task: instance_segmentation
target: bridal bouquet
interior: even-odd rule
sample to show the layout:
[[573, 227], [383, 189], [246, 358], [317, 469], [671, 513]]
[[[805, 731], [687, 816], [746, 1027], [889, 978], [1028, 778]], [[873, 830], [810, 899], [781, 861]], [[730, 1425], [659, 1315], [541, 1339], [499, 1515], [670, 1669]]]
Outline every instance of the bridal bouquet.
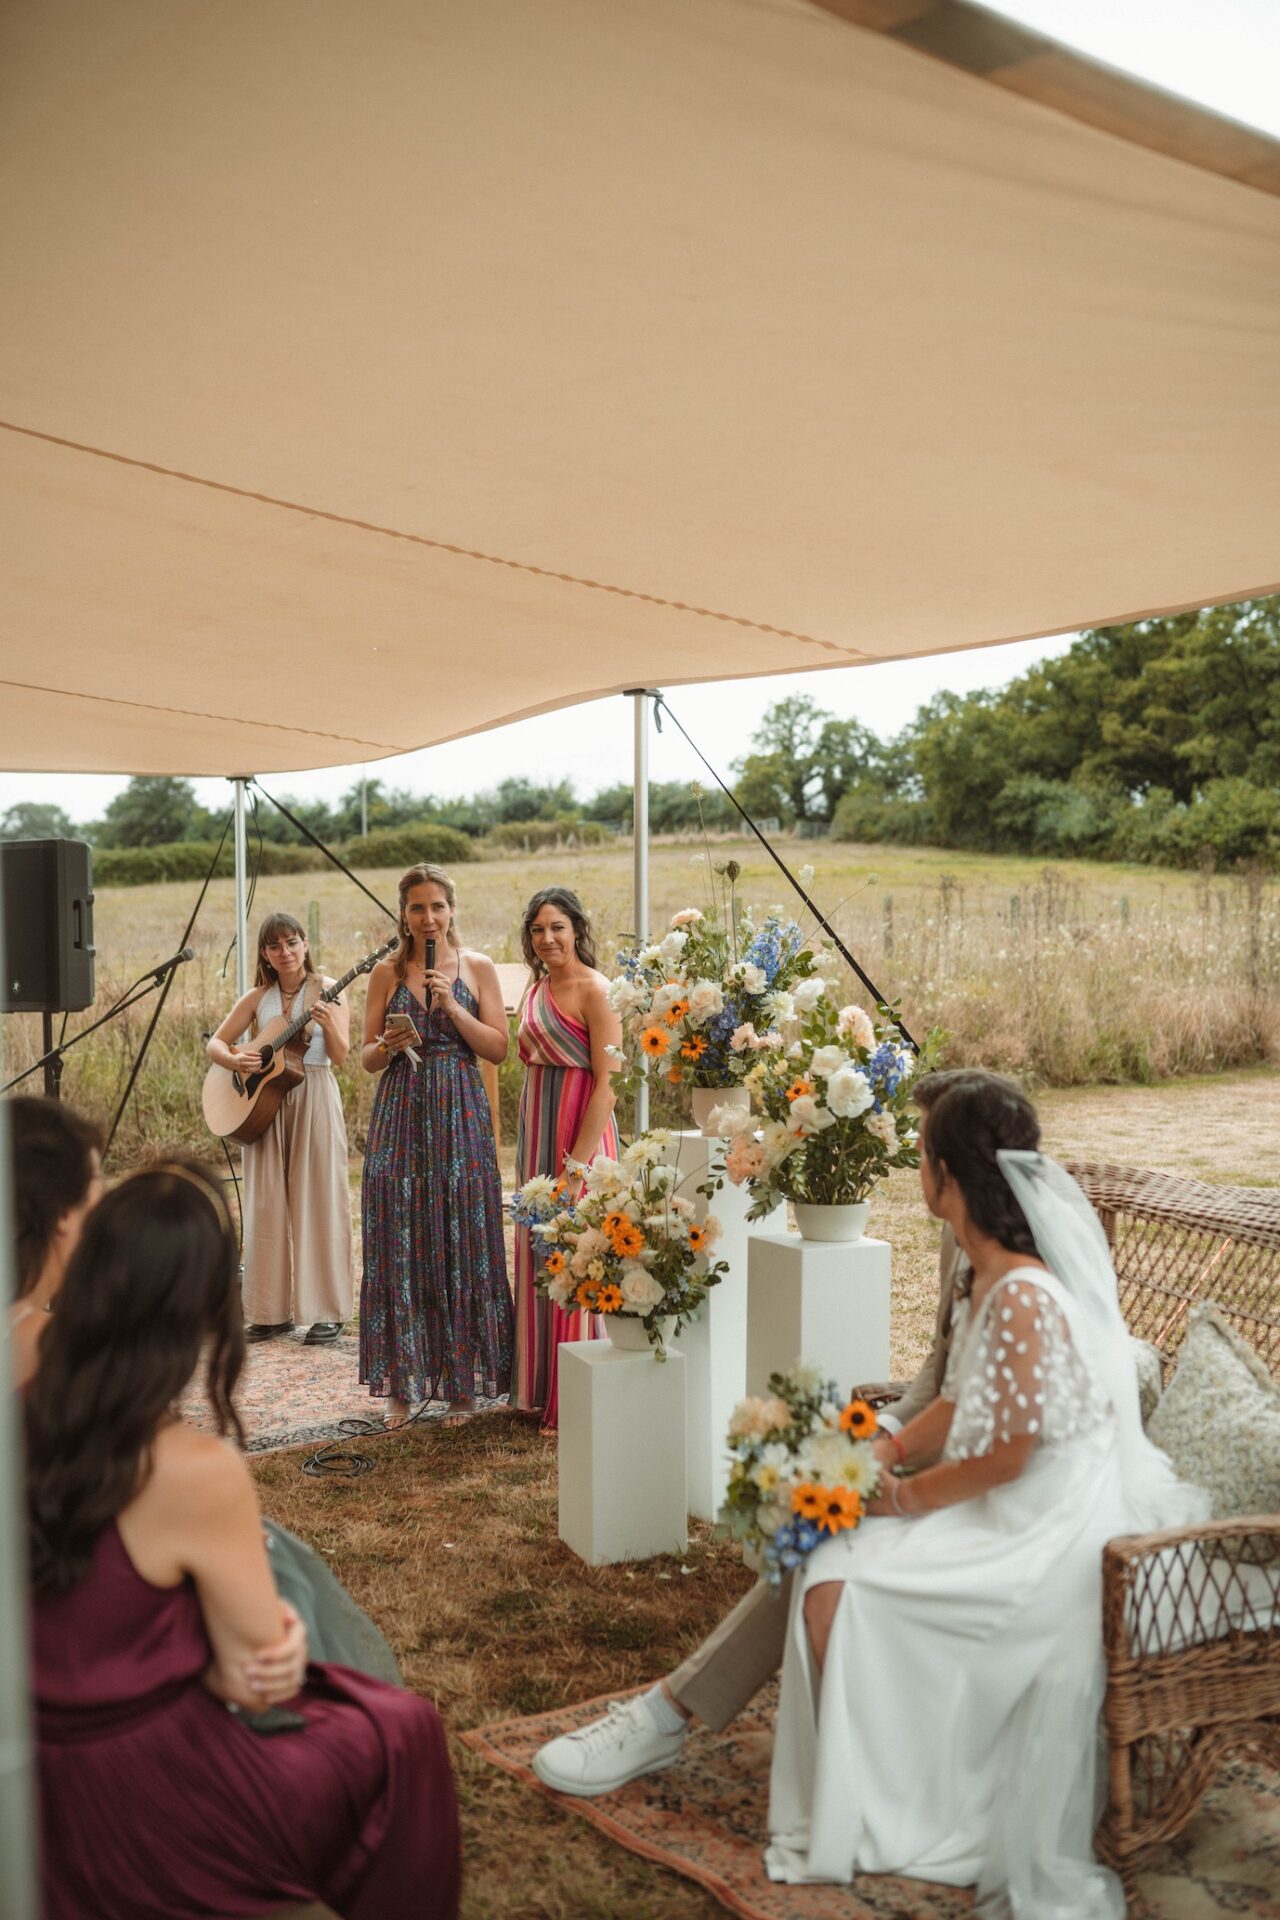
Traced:
[[696, 1315], [709, 1291], [728, 1270], [727, 1262], [708, 1259], [722, 1229], [712, 1214], [696, 1222], [694, 1203], [677, 1192], [678, 1174], [666, 1160], [672, 1136], [655, 1129], [633, 1140], [618, 1160], [598, 1157], [586, 1171], [583, 1193], [576, 1201], [568, 1201], [565, 1181], [539, 1175], [524, 1184], [512, 1197], [510, 1212], [517, 1224], [529, 1226], [534, 1239], [538, 1289], [563, 1309], [579, 1308], [604, 1315], [630, 1315], [641, 1320], [659, 1359], [665, 1359], [662, 1321], [675, 1319], [674, 1333]]
[[728, 1427], [728, 1447], [734, 1457], [720, 1519], [734, 1536], [758, 1550], [765, 1575], [775, 1583], [824, 1540], [859, 1525], [865, 1504], [879, 1489], [880, 1469], [869, 1443], [878, 1428], [874, 1411], [861, 1399], [843, 1402], [834, 1382], [824, 1382], [817, 1368], [797, 1363], [790, 1371], [769, 1376], [769, 1398], [745, 1398], [735, 1408]]
[[690, 907], [676, 913], [662, 939], [618, 952], [619, 974], [610, 984], [608, 999], [623, 1021], [622, 1065], [613, 1077], [620, 1093], [634, 1092], [651, 1070], [662, 1070], [672, 1085], [726, 1087], [742, 1082], [758, 1053], [776, 1040], [775, 1023], [778, 1006], [789, 1004], [789, 992], [812, 973], [815, 956], [804, 948], [800, 927], [773, 909], [758, 926], [748, 909], [735, 916], [731, 900], [725, 917]]
[[712, 1123], [729, 1141], [723, 1171], [734, 1185], [748, 1184], [752, 1197], [749, 1219], [767, 1215], [782, 1197], [809, 1204], [842, 1205], [863, 1201], [890, 1169], [919, 1165], [918, 1139], [910, 1104], [910, 1079], [919, 1061], [886, 1019], [878, 1026], [859, 1005], [835, 1006], [824, 978], [813, 976], [801, 982], [777, 1010], [781, 1031], [758, 1055], [743, 1078], [764, 1118], [731, 1107], [719, 1110]]

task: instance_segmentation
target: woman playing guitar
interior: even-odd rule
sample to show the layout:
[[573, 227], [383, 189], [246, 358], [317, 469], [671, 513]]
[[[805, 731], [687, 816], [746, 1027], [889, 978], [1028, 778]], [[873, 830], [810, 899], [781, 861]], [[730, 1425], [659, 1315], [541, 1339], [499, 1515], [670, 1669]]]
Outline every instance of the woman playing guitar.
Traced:
[[347, 1143], [339, 1093], [330, 1066], [340, 1066], [349, 1052], [349, 1007], [341, 994], [331, 1003], [312, 998], [329, 982], [316, 975], [303, 926], [290, 914], [277, 911], [267, 916], [259, 929], [256, 983], [236, 1004], [207, 1043], [207, 1055], [217, 1066], [245, 1076], [260, 1070], [263, 1056], [246, 1035], [283, 1016], [286, 1020], [311, 1007], [300, 1082], [286, 1094], [265, 1133], [243, 1147], [244, 1203], [244, 1308], [251, 1342], [289, 1333], [296, 1322], [308, 1325], [307, 1344], [333, 1341], [352, 1312], [352, 1232], [347, 1173]]

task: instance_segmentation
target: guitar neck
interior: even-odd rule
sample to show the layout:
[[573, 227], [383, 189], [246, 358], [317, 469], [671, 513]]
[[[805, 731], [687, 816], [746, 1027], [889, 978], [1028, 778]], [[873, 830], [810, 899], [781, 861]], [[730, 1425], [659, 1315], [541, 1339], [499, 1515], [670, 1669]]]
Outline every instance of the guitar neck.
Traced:
[[285, 1046], [301, 1032], [311, 1018], [314, 1007], [321, 1002], [332, 1003], [359, 974], [369, 972], [376, 963], [398, 945], [398, 939], [393, 939], [365, 957], [361, 962], [354, 966], [329, 988], [325, 989], [300, 1014], [293, 1017], [286, 1028], [272, 1042], [273, 1048], [277, 1051]]

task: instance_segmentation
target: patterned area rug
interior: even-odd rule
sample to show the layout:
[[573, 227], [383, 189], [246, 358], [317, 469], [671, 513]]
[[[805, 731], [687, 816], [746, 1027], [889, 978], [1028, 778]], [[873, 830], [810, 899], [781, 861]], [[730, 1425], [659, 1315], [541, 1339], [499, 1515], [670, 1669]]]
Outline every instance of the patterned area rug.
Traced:
[[[265, 1451], [316, 1441], [358, 1440], [358, 1433], [344, 1435], [342, 1421], [381, 1421], [385, 1402], [371, 1397], [359, 1381], [359, 1335], [346, 1332], [327, 1344], [307, 1346], [304, 1328], [290, 1334], [250, 1345], [235, 1398], [245, 1427], [249, 1452]], [[211, 1427], [212, 1421], [199, 1394], [184, 1398], [183, 1412], [195, 1425]], [[444, 1418], [446, 1403], [431, 1403], [425, 1418]], [[477, 1403], [482, 1410], [503, 1403], [482, 1398]]]
[[[762, 1860], [776, 1687], [771, 1686], [720, 1736], [697, 1727], [690, 1733], [681, 1764], [596, 1800], [551, 1796], [627, 1848], [700, 1883], [729, 1910], [752, 1920], [956, 1920], [973, 1913], [973, 1893], [902, 1878], [860, 1876], [851, 1887], [773, 1885], [765, 1875]], [[1280, 1778], [1260, 1767], [1241, 1765], [1227, 1770], [1177, 1841], [1163, 1848], [1139, 1879], [1128, 1909], [1130, 1920], [1211, 1920], [1216, 1914], [1271, 1920], [1280, 1904]], [[491, 1724], [460, 1736], [475, 1752], [543, 1793], [528, 1764], [544, 1741], [590, 1721], [608, 1704], [604, 1697], [570, 1709]]]

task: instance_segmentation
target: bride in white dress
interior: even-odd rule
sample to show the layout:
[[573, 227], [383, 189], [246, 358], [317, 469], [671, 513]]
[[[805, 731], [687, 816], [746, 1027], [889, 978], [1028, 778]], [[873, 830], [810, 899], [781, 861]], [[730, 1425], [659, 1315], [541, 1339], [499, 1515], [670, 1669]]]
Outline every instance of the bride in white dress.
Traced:
[[910, 1478], [891, 1476], [860, 1528], [819, 1546], [795, 1580], [770, 1789], [768, 1871], [775, 1881], [849, 1881], [855, 1873], [890, 1873], [978, 1889], [983, 1911], [1029, 1920], [1118, 1920], [1125, 1908], [1119, 1881], [1093, 1861], [1098, 1715], [1102, 1697], [1101, 1550], [1109, 1537], [1200, 1519], [1209, 1501], [1177, 1481], [1167, 1460], [1141, 1434], [1134, 1370], [1104, 1233], [1088, 1203], [1065, 1171], [1038, 1153], [1035, 1111], [1011, 1081], [974, 1074], [941, 1095], [928, 1114], [920, 1178], [929, 1210], [950, 1224], [975, 1269], [966, 1328], [955, 1337], [943, 1394], [893, 1441], [902, 1465], [942, 1457]]

